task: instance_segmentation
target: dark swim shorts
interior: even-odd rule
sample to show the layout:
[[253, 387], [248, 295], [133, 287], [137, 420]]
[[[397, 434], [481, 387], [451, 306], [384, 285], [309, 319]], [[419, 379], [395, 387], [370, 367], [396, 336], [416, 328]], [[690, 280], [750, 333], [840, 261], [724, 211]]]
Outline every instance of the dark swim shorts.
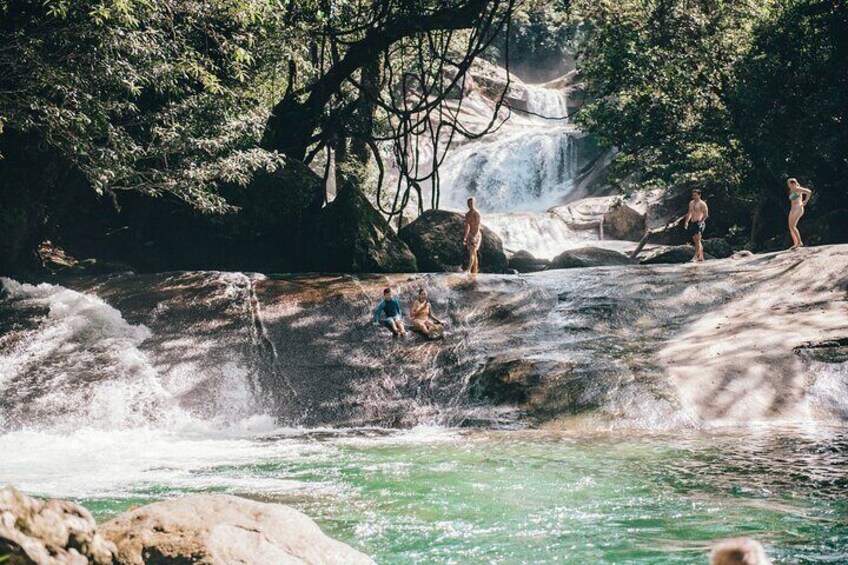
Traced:
[[687, 235], [691, 238], [698, 234], [703, 234], [706, 226], [705, 222], [694, 222], [689, 224], [687, 231]]

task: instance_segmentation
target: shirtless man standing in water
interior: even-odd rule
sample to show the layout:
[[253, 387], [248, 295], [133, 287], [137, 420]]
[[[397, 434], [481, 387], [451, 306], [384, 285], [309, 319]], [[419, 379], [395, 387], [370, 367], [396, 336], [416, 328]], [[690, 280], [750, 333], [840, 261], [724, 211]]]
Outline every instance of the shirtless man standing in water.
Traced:
[[704, 261], [704, 252], [702, 242], [702, 237], [709, 214], [707, 203], [701, 199], [701, 192], [698, 188], [692, 191], [692, 199], [689, 204], [688, 211], [685, 221], [684, 227], [687, 233], [692, 239], [695, 246], [695, 254], [693, 258], [693, 262], [700, 262]]
[[468, 250], [467, 274], [477, 274], [479, 267], [478, 251], [482, 241], [481, 220], [480, 214], [475, 207], [475, 199], [471, 197], [467, 199], [468, 211], [465, 215], [465, 227], [464, 231], [463, 244]]

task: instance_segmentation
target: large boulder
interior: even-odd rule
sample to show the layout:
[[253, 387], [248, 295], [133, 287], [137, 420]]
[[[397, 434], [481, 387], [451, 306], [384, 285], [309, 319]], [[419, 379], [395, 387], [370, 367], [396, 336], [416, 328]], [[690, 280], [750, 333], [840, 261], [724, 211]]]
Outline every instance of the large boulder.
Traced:
[[[640, 259], [640, 263], [649, 265], [654, 264], [676, 264], [690, 262], [694, 256], [694, 247], [687, 245], [680, 245], [676, 246], [659, 247], [648, 252]], [[704, 259], [714, 259], [714, 257], [705, 251]]]
[[336, 199], [321, 212], [314, 227], [315, 233], [309, 245], [311, 260], [304, 261], [306, 265], [323, 271], [369, 273], [414, 272], [418, 270], [416, 258], [404, 242], [394, 232], [384, 218], [371, 204], [352, 179], [347, 179], [338, 193]]
[[87, 509], [71, 502], [59, 500], [40, 500], [29, 497], [8, 486], [0, 490], [0, 558], [9, 555], [8, 565], [28, 564], [47, 565], [112, 565], [117, 549], [113, 543], [105, 539], [97, 532], [95, 520]]
[[[454, 272], [462, 269], [467, 259], [467, 252], [462, 242], [464, 227], [464, 218], [462, 214], [440, 210], [429, 210], [399, 232], [400, 238], [408, 245], [418, 262], [419, 269], [423, 272]], [[482, 241], [479, 255], [481, 272], [503, 272], [509, 267], [500, 237], [487, 227], [482, 226]]]
[[589, 267], [606, 266], [625, 265], [630, 263], [629, 258], [622, 253], [608, 249], [596, 247], [586, 247], [565, 251], [556, 257], [551, 262], [551, 269], [585, 268]]
[[719, 259], [722, 259], [730, 257], [734, 254], [734, 249], [724, 238], [712, 238], [710, 239], [705, 239], [702, 243], [706, 254]]
[[638, 212], [620, 200], [616, 200], [609, 208], [603, 217], [605, 235], [609, 238], [623, 240], [638, 241], [644, 236], [646, 229], [646, 216]]
[[509, 268], [513, 269], [521, 273], [526, 273], [542, 271], [547, 269], [550, 265], [550, 260], [547, 259], [537, 258], [524, 249], [513, 254], [509, 259], [508, 264]]
[[274, 563], [308, 564], [343, 563], [352, 565], [374, 563], [369, 557], [354, 549], [325, 535], [311, 519], [297, 510], [281, 505], [263, 503], [227, 495], [197, 495], [159, 502], [131, 511], [102, 525], [99, 531], [117, 546], [117, 561], [123, 565], [143, 565], [147, 563], [198, 563], [208, 565], [227, 565], [235, 563], [246, 565], [262, 565]]

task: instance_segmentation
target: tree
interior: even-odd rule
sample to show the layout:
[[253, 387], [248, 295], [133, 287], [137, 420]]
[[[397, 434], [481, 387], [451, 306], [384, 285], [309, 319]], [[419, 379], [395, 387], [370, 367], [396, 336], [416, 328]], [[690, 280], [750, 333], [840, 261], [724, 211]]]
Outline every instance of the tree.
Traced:
[[[802, 0], [781, 3], [780, 8], [757, 28], [751, 49], [739, 63], [737, 71], [738, 79], [731, 88], [729, 109], [734, 123], [734, 131], [751, 160], [756, 173], [751, 180], [752, 189], [758, 193], [764, 212], [774, 209], [782, 211], [786, 203], [786, 177], [797, 177], [806, 185], [815, 189], [816, 197], [810, 208], [811, 215], [819, 224], [821, 218], [835, 210], [843, 210], [842, 223], [848, 206], [848, 71], [848, 7], [844, 1]], [[781, 220], [757, 235], [761, 241], [785, 229]]]
[[603, 0], [579, 3], [578, 14], [587, 29], [587, 39], [581, 51], [581, 70], [589, 84], [589, 101], [577, 117], [580, 124], [595, 135], [603, 145], [617, 147], [620, 153], [613, 165], [613, 179], [635, 181], [641, 187], [705, 186], [710, 194], [735, 203], [721, 219], [724, 229], [739, 221], [747, 221], [746, 214], [753, 204], [751, 195], [744, 185], [750, 169], [749, 157], [741, 148], [728, 108], [729, 89], [737, 79], [737, 62], [746, 54], [753, 39], [753, 26], [770, 12], [773, 2], [725, 2], [718, 0], [630, 0], [623, 2]]
[[[389, 216], [399, 214], [408, 202], [411, 190], [419, 190], [421, 182], [432, 181], [438, 186], [438, 167], [455, 133], [476, 137], [486, 132], [466, 130], [457, 118], [457, 106], [461, 104], [465, 77], [471, 65], [508, 24], [514, 8], [514, 0], [420, 0], [412, 3], [392, 0], [371, 0], [367, 2], [333, 2], [317, 0], [295, 8], [302, 21], [309, 21], [309, 59], [291, 58], [288, 63], [288, 88], [274, 106], [263, 139], [263, 147], [308, 163], [325, 148], [335, 151], [336, 161], [351, 170], [365, 166], [369, 148], [380, 170], [376, 199], [378, 206], [382, 204], [383, 166], [379, 143], [391, 142], [393, 156], [401, 175], [391, 207], [381, 210]], [[432, 167], [426, 171], [420, 170], [420, 144], [424, 139], [431, 145]], [[436, 188], [432, 205], [438, 206], [438, 192]], [[304, 65], [311, 76], [302, 79]]]
[[[170, 193], [205, 210], [223, 210], [227, 204], [213, 190], [219, 181], [246, 183], [256, 168], [274, 168], [281, 163], [279, 156], [256, 147], [267, 115], [257, 85], [248, 80], [263, 64], [254, 48], [263, 41], [275, 12], [276, 2], [261, 0], [186, 2], [171, 0], [152, 2], [141, 0], [11, 0], [0, 5], [0, 126], [19, 133], [32, 144], [44, 147], [79, 171], [98, 193], [131, 189], [154, 195]], [[7, 164], [34, 167], [36, 163]], [[57, 171], [56, 184], [65, 172]]]

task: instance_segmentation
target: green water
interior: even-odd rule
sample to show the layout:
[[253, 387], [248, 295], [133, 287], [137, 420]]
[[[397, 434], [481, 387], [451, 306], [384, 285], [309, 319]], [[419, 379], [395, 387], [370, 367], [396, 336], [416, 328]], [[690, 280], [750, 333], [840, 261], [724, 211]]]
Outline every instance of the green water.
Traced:
[[126, 487], [126, 496], [81, 498], [102, 519], [129, 506], [184, 492], [229, 492], [293, 505], [316, 519], [327, 533], [364, 551], [382, 563], [705, 563], [711, 540], [746, 534], [763, 542], [775, 563], [848, 563], [848, 432], [841, 430], [785, 435], [771, 431], [725, 433], [717, 435], [620, 437], [616, 436], [573, 437], [541, 432], [488, 432], [431, 430], [397, 433], [362, 430], [339, 433], [289, 433], [252, 440], [251, 446], [277, 453], [256, 461], [214, 465], [207, 461], [180, 471], [188, 478], [168, 487], [142, 481]]

